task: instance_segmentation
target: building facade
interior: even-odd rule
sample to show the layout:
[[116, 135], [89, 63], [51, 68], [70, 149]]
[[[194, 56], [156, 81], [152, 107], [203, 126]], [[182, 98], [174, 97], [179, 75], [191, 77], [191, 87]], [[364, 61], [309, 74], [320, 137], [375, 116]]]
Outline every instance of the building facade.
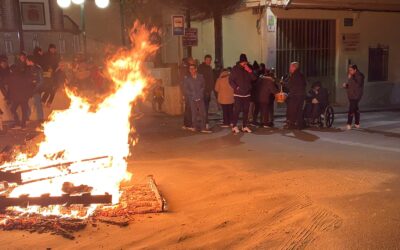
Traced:
[[[247, 53], [249, 60], [263, 62], [270, 68], [276, 68], [278, 77], [287, 74], [289, 62], [299, 61], [310, 83], [317, 80], [322, 81], [324, 86], [328, 88], [334, 103], [343, 104], [347, 103], [345, 92], [342, 86], [347, 77], [347, 68], [350, 63], [357, 64], [365, 76], [365, 93], [362, 104], [366, 106], [385, 106], [393, 104], [400, 104], [400, 70], [397, 69], [400, 62], [400, 33], [396, 24], [400, 22], [400, 3], [391, 0], [373, 4], [368, 0], [349, 4], [344, 1], [327, 1], [323, 0], [313, 1], [263, 1], [249, 0], [246, 7], [231, 15], [224, 17], [223, 22], [224, 56], [224, 66], [231, 66], [235, 64], [240, 53]], [[193, 49], [194, 57], [201, 59], [206, 54], [213, 54], [214, 49], [213, 38], [213, 20], [206, 20], [193, 25], [199, 29], [199, 46]]]
[[[82, 52], [82, 43], [80, 31], [78, 25], [70, 18], [63, 13], [62, 9], [58, 6], [56, 1], [42, 0], [0, 0], [0, 7], [1, 14], [0, 23], [0, 53], [8, 55], [12, 61], [13, 56], [22, 50], [31, 53], [34, 47], [38, 46], [46, 50], [48, 45], [51, 43], [55, 44], [61, 54], [67, 55]], [[21, 45], [20, 40], [21, 36], [24, 41]]]

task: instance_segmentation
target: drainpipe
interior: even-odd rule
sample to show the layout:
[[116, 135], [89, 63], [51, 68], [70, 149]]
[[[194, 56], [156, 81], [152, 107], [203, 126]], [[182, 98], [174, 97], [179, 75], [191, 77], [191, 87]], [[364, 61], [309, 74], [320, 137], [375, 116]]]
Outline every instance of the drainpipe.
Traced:
[[24, 37], [22, 25], [22, 21], [21, 14], [20, 5], [19, 1], [17, 1], [14, 6], [15, 9], [14, 10], [16, 17], [15, 21], [16, 19], [18, 30], [18, 35], [20, 43], [20, 51], [24, 51], [25, 50], [24, 41]]

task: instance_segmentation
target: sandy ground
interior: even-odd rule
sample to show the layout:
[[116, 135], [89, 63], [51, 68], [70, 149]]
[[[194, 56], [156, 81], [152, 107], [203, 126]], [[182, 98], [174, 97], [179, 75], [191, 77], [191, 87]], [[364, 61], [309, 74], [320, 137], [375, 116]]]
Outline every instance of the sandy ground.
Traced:
[[216, 129], [212, 135], [202, 135], [180, 130], [180, 119], [161, 116], [146, 117], [137, 123], [140, 139], [129, 165], [137, 182], [150, 174], [154, 175], [161, 191], [168, 201], [169, 212], [162, 214], [137, 216], [128, 228], [102, 225], [96, 228], [90, 226], [73, 241], [46, 234], [31, 234], [24, 232], [0, 232], [0, 249], [231, 249], [400, 249], [400, 176], [400, 118], [399, 113], [371, 114], [363, 116], [365, 129], [357, 131], [342, 131], [338, 129], [294, 131], [258, 129], [254, 134], [233, 135], [227, 130]]

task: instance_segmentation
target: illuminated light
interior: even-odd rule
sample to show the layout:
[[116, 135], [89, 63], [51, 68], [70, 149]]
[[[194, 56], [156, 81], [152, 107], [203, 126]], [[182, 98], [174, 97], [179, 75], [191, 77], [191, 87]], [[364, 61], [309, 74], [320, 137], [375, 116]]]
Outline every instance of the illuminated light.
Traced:
[[97, 7], [101, 8], [105, 8], [108, 7], [108, 6], [110, 2], [109, 0], [95, 0], [95, 2], [97, 6]]
[[72, 0], [73, 3], [79, 5], [83, 4], [85, 1], [86, 0]]
[[68, 8], [71, 4], [71, 0], [57, 0], [57, 4], [62, 8]]

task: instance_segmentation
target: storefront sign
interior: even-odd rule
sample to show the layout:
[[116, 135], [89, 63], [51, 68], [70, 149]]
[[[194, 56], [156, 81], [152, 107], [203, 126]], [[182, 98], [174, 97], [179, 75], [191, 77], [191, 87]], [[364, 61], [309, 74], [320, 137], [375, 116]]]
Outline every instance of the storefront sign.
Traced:
[[196, 28], [186, 28], [185, 30], [185, 34], [183, 37], [183, 41], [182, 39], [183, 46], [187, 47], [191, 47], [198, 46], [198, 29]]
[[173, 16], [172, 17], [172, 31], [174, 36], [183, 36], [185, 32], [184, 26], [185, 22], [184, 20], [185, 20], [183, 15], [175, 15]]
[[346, 52], [356, 52], [359, 50], [360, 42], [360, 33], [348, 33], [342, 35], [342, 39], [343, 51]]

